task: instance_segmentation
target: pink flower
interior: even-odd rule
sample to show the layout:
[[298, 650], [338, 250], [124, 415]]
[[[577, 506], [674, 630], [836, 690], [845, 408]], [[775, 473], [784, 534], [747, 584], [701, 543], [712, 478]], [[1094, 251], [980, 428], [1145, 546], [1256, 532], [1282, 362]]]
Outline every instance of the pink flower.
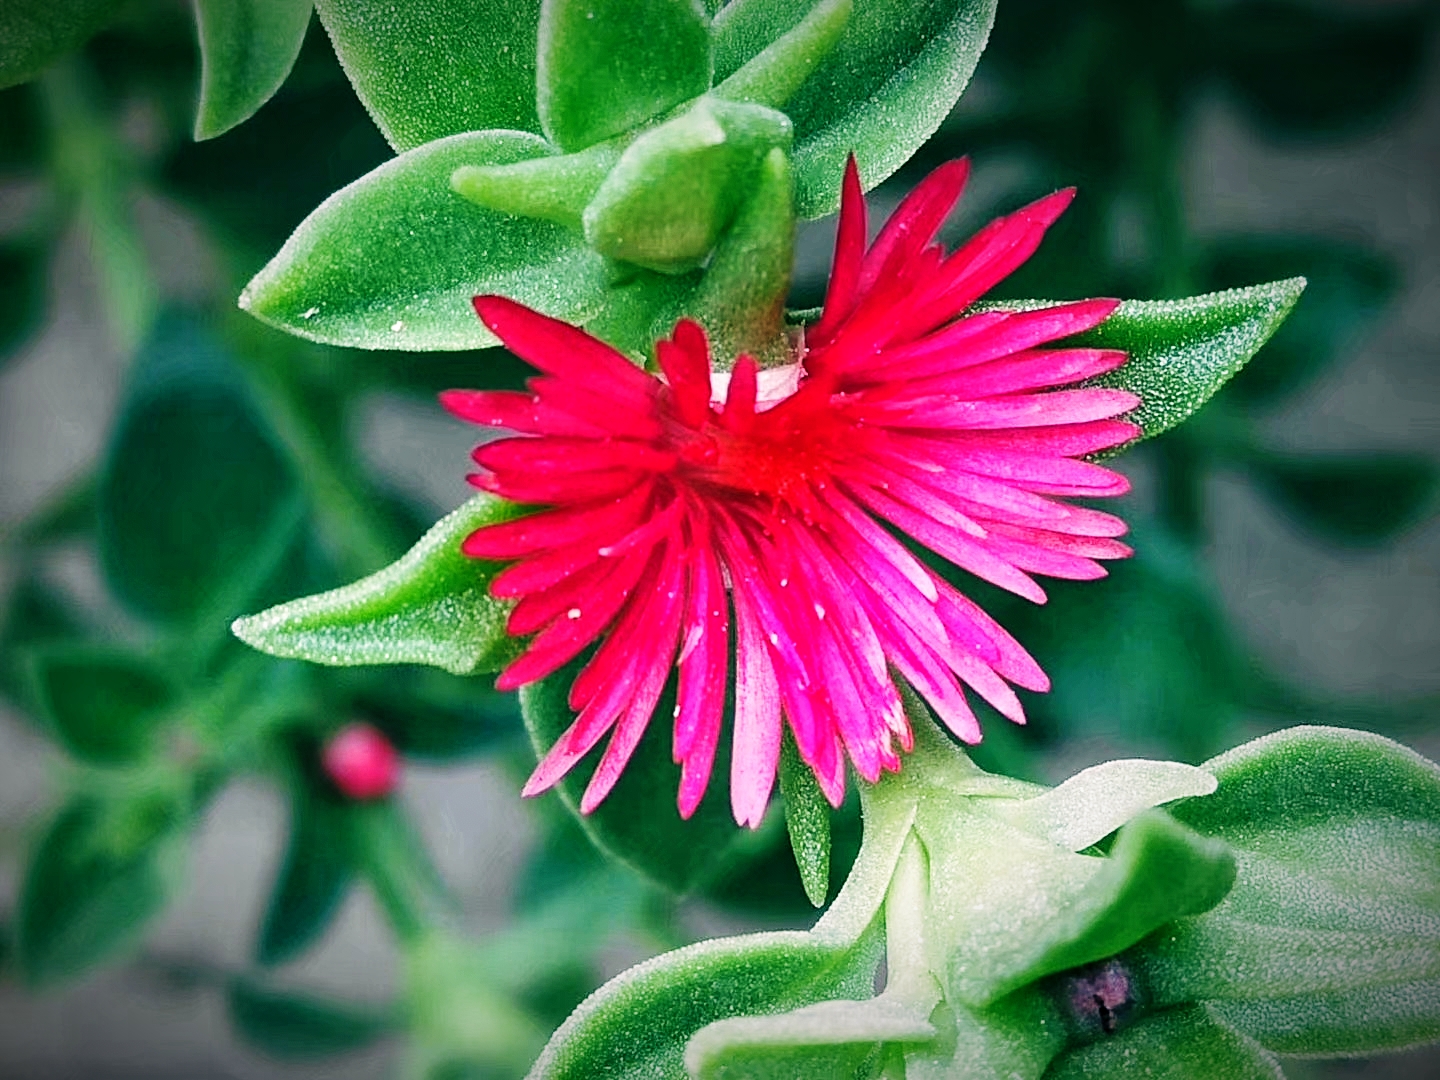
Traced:
[[400, 774], [400, 760], [394, 745], [377, 729], [365, 723], [352, 723], [341, 728], [326, 744], [322, 753], [322, 763], [328, 777], [344, 795], [356, 800], [373, 800], [387, 797], [396, 789]]
[[496, 296], [476, 297], [476, 311], [503, 343], [541, 371], [525, 392], [451, 391], [441, 396], [446, 408], [465, 420], [518, 433], [477, 448], [475, 485], [511, 500], [548, 507], [521, 520], [480, 528], [463, 543], [471, 557], [513, 561], [490, 585], [494, 596], [516, 599], [508, 630], [534, 638], [496, 683], [510, 690], [546, 677], [598, 642], [568, 696], [578, 717], [533, 772], [524, 794], [546, 791], [609, 734], [580, 806], [588, 813], [612, 790], [648, 724], [673, 667], [679, 665], [672, 752], [681, 769], [679, 811], [688, 818], [703, 797], [720, 737], [733, 652], [732, 808], [737, 822], [758, 826], [772, 791], [785, 723], [829, 801], [842, 801], [847, 758], [868, 782], [898, 767], [912, 738], [891, 671], [901, 674], [963, 741], [981, 738], [962, 683], [1018, 724], [1025, 716], [1011, 685], [1045, 691], [1049, 681], [1016, 640], [896, 539], [898, 532], [976, 576], [1040, 603], [1046, 596], [1031, 574], [1082, 580], [1105, 575], [1097, 559], [1125, 557], [1122, 520], [1060, 499], [1124, 494], [1126, 478], [1080, 458], [1136, 438], [1136, 426], [1115, 418], [1138, 405], [1137, 396], [1117, 389], [1063, 388], [1120, 366], [1123, 352], [1040, 346], [1102, 323], [1118, 301], [1088, 300], [1035, 311], [961, 314], [1030, 255], [1074, 194], [1062, 191], [992, 223], [949, 257], [931, 241], [961, 192], [969, 166], [963, 159], [938, 168], [903, 202], [867, 251], [865, 203], [853, 159], [845, 177], [834, 269], [821, 319], [806, 332], [797, 365], [763, 371], [742, 355], [728, 376], [714, 373], [705, 333], [686, 319], [658, 346], [659, 376], [578, 329]]

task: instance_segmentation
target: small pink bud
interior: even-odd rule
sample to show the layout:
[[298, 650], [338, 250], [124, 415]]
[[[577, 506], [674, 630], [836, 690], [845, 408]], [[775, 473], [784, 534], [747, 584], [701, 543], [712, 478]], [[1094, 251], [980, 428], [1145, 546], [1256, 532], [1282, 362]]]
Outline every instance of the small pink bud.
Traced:
[[326, 745], [323, 751], [323, 763], [326, 774], [343, 794], [355, 800], [372, 800], [389, 796], [397, 786], [400, 774], [400, 760], [396, 750], [384, 734], [370, 724], [352, 723], [339, 730]]

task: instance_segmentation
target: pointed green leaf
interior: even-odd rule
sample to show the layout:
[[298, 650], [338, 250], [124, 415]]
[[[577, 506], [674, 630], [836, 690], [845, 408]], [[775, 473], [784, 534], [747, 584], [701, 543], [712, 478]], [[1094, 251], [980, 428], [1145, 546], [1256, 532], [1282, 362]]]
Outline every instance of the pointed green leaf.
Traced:
[[64, 747], [80, 760], [99, 765], [115, 765], [138, 762], [154, 748], [156, 732], [174, 695], [163, 673], [140, 657], [115, 650], [72, 646], [44, 650], [33, 656], [33, 668], [37, 700]]
[[352, 1052], [364, 1048], [394, 1028], [393, 1020], [378, 1011], [353, 1004], [324, 1001], [311, 996], [270, 990], [248, 979], [236, 978], [231, 981], [226, 995], [230, 1018], [235, 1030], [246, 1042], [270, 1056], [282, 1060], [303, 1060]]
[[642, 1076], [666, 1080], [686, 1080], [685, 1047], [692, 1036], [706, 1025], [730, 1017], [781, 1013], [807, 1004], [839, 998], [858, 999], [870, 996], [879, 955], [879, 934], [872, 931], [857, 943], [824, 943], [813, 934], [789, 931], [711, 940], [665, 954], [623, 973], [598, 990], [557, 1030], [529, 1074], [530, 1080], [629, 1080]]
[[[896, 170], [936, 130], [967, 84], [986, 42], [995, 12], [995, 0], [856, 0], [840, 40], [784, 107], [795, 126], [796, 210], [803, 219], [818, 217], [836, 210], [846, 156], [855, 153], [866, 188], [873, 187]], [[736, 0], [715, 15], [715, 78], [722, 83], [799, 23], [815, 5], [807, 0]]]
[[249, 390], [230, 356], [197, 320], [174, 313], [161, 316], [139, 354], [104, 460], [98, 490], [100, 564], [115, 594], [134, 610], [155, 619], [184, 622], [216, 613], [227, 617], [247, 603], [284, 556], [298, 523], [295, 479], [289, 463], [252, 402]]
[[539, 22], [537, 58], [537, 106], [544, 133], [562, 149], [578, 150], [641, 125], [673, 107], [708, 90], [712, 67], [709, 29], [703, 12], [693, 0], [543, 0]]
[[772, 148], [788, 146], [792, 129], [786, 115], [765, 107], [706, 97], [683, 114], [645, 133], [628, 147], [582, 214], [586, 241], [603, 255], [664, 272], [679, 272], [701, 264], [753, 189], [757, 170]]
[[1378, 544], [1423, 519], [1435, 495], [1440, 476], [1431, 460], [1421, 455], [1376, 452], [1367, 454], [1313, 454], [1305, 455], [1257, 454], [1249, 463], [1251, 474], [1279, 503], [1281, 507], [1301, 523], [1331, 541], [1356, 545]]
[[306, 218], [274, 258], [246, 285], [240, 306], [264, 321], [310, 340], [368, 348], [420, 350], [480, 348], [498, 343], [475, 314], [470, 300], [477, 294], [496, 291], [571, 322], [583, 322], [601, 302], [606, 276], [603, 261], [573, 232], [553, 223], [499, 213], [464, 200], [450, 189], [450, 177], [462, 165], [509, 164], [553, 153], [541, 138], [516, 132], [484, 131], [454, 136], [405, 153], [335, 193]]
[[392, 0], [316, 0], [316, 9], [355, 90], [392, 146], [401, 152], [447, 136], [490, 129], [540, 132], [535, 102], [535, 58], [540, 0], [427, 0], [423, 3], [396, 3]]
[[[820, 0], [793, 28], [778, 36], [715, 88], [716, 95], [730, 100], [756, 103], [780, 109], [799, 89], [840, 40], [853, 8], [853, 0]], [[758, 19], [748, 30], [763, 38], [766, 29]], [[785, 13], [775, 4], [770, 12], [784, 18]]]
[[24, 82], [39, 74], [52, 62], [81, 46], [89, 37], [109, 22], [122, 5], [121, 0], [7, 0], [0, 8], [0, 89]]
[[[1147, 811], [1121, 828], [1108, 858], [1095, 860], [1094, 874], [1067, 895], [1048, 895], [1048, 918], [1003, 933], [977, 922], [951, 955], [951, 991], [968, 1005], [983, 1006], [1035, 979], [1115, 954], [1172, 920], [1211, 909], [1224, 898], [1234, 880], [1235, 862], [1225, 845], [1192, 832], [1159, 811]], [[995, 912], [991, 919], [1003, 919], [1007, 913]]]
[[827, 1000], [779, 1015], [734, 1017], [713, 1022], [700, 1030], [687, 1043], [684, 1066], [693, 1080], [786, 1080], [797, 1077], [847, 1077], [868, 1074], [857, 1071], [869, 1061], [879, 1060], [883, 1045], [927, 1043], [937, 1036], [925, 1013], [912, 1006], [881, 998], [865, 1001]]
[[[604, 801], [589, 814], [579, 813], [580, 801], [604, 743], [574, 767], [556, 788], [567, 806], [575, 813], [582, 828], [597, 846], [671, 891], [687, 893], [717, 875], [748, 833], [735, 824], [731, 816], [728, 787], [729, 756], [722, 739], [706, 798], [688, 821], [681, 819], [677, 806], [679, 768], [672, 759], [669, 735], [662, 720], [673, 714], [677, 681], [672, 678], [656, 707], [650, 725], [617, 784]], [[577, 661], [553, 676], [521, 689], [520, 698], [525, 724], [537, 756], [541, 759], [576, 719], [567, 702], [568, 691], [582, 664]]]
[[1278, 1061], [1252, 1040], [1228, 1028], [1200, 1007], [1191, 1007], [1154, 1016], [1105, 1040], [1072, 1051], [1059, 1059], [1045, 1074], [1045, 1080], [1113, 1080], [1118, 1077], [1145, 1077], [1149, 1080], [1285, 1080]]
[[1368, 733], [1314, 727], [1291, 729], [1253, 741], [1205, 765], [1220, 781], [1215, 795], [1179, 804], [1174, 813], [1198, 832], [1225, 841], [1237, 855], [1238, 871], [1235, 888], [1215, 910], [1180, 922], [1127, 954], [1156, 1004], [1206, 1001], [1229, 1023], [1275, 1050], [1290, 1053], [1361, 1054], [1440, 1038], [1440, 767], [1391, 741]]
[[624, 152], [623, 140], [617, 139], [570, 154], [538, 157], [503, 165], [464, 165], [455, 170], [450, 181], [453, 191], [478, 205], [503, 213], [537, 218], [563, 225], [576, 231], [583, 230], [583, 212]]
[[290, 832], [284, 860], [278, 872], [260, 930], [255, 956], [259, 965], [277, 965], [295, 958], [324, 934], [352, 882], [354, 861], [347, 807], [333, 796], [299, 781], [292, 787]]
[[786, 825], [795, 859], [807, 897], [815, 907], [823, 907], [829, 891], [830, 852], [830, 811], [813, 773], [801, 760], [791, 735], [787, 730], [782, 747], [779, 778], [784, 806]]
[[245, 643], [272, 655], [337, 666], [406, 663], [428, 664], [459, 674], [498, 670], [510, 656], [514, 645], [504, 629], [509, 607], [488, 594], [488, 583], [499, 566], [463, 555], [459, 545], [475, 529], [517, 516], [515, 505], [481, 494], [438, 522], [412, 549], [389, 567], [347, 586], [287, 603], [236, 621], [231, 629]]
[[1084, 770], [1066, 779], [1062, 784], [1034, 798], [997, 806], [1007, 819], [1032, 832], [1043, 835], [1067, 851], [1080, 851], [1098, 842], [1145, 810], [1177, 799], [1211, 794], [1217, 785], [1213, 775], [1201, 769], [1176, 762], [1136, 760], [1113, 760]]
[[195, 8], [202, 60], [201, 88], [194, 133], [196, 140], [214, 138], [248, 119], [277, 91], [288, 75], [303, 44], [314, 0], [196, 0]]
[[[1198, 409], [1261, 348], [1293, 308], [1306, 285], [1304, 278], [1297, 278], [1179, 300], [1155, 301], [1125, 301], [1099, 328], [1069, 339], [1072, 344], [1127, 351], [1128, 359], [1121, 368], [1096, 380], [1095, 384], [1128, 390], [1142, 397], [1141, 405], [1128, 417], [1143, 428], [1142, 438], [1151, 438], [1179, 424]], [[1027, 311], [1050, 305], [1049, 301], [1003, 301], [986, 307]]]
[[160, 913], [181, 882], [180, 869], [187, 816], [167, 793], [148, 791], [111, 799], [82, 794], [71, 799], [38, 838], [24, 872], [16, 913], [16, 958], [21, 972], [31, 985], [47, 985], [73, 978], [134, 943], [149, 922]]

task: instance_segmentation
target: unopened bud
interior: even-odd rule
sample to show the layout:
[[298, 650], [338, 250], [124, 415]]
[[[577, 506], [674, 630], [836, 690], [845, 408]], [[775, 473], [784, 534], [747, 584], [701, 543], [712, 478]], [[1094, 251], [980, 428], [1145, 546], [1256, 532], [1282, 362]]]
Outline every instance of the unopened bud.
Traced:
[[325, 772], [340, 791], [354, 800], [371, 800], [384, 798], [393, 792], [398, 783], [400, 772], [400, 761], [397, 751], [383, 733], [369, 724], [354, 723], [341, 728], [326, 744], [322, 757]]

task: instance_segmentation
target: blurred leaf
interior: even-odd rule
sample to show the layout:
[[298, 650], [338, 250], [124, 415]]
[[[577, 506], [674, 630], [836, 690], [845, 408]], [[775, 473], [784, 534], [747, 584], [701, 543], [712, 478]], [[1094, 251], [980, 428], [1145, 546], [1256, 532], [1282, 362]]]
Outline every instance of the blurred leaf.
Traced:
[[511, 655], [515, 644], [504, 629], [509, 605], [488, 595], [488, 584], [498, 564], [470, 558], [461, 551], [462, 540], [476, 529], [518, 516], [514, 505], [487, 495], [478, 495], [436, 524], [407, 554], [383, 570], [341, 588], [299, 599], [235, 621], [231, 629], [243, 642], [272, 655], [337, 666], [406, 663], [429, 664], [457, 674], [499, 670]]
[[90, 764], [114, 766], [140, 762], [154, 747], [156, 735], [175, 696], [163, 672], [141, 657], [111, 648], [73, 646], [45, 649], [34, 654], [32, 663], [37, 699], [63, 746], [75, 757]]
[[[1143, 428], [1141, 438], [1150, 438], [1176, 426], [1195, 412], [1260, 349], [1290, 312], [1305, 287], [1305, 279], [1297, 278], [1179, 300], [1125, 302], [1098, 328], [1068, 340], [1075, 344], [1126, 351], [1130, 356], [1121, 368], [1094, 381], [1097, 385], [1125, 389], [1142, 397], [1141, 405], [1128, 417]], [[1043, 302], [1000, 302], [996, 308], [1030, 308], [1046, 306]]]
[[[681, 819], [677, 807], [679, 768], [672, 759], [667, 731], [660, 719], [672, 716], [676, 690], [673, 677], [657, 704], [649, 727], [613, 790], [590, 814], [581, 814], [578, 809], [589, 775], [603, 750], [599, 745], [555, 787], [566, 806], [575, 813], [583, 830], [599, 848], [673, 892], [686, 893], [718, 874], [747, 834], [731, 818], [726, 780], [730, 766], [724, 739], [716, 757], [706, 798], [688, 821]], [[561, 671], [520, 691], [522, 713], [537, 757], [542, 758], [576, 719], [567, 702], [568, 691], [582, 664], [578, 660]]]
[[1142, 1076], [1155, 1080], [1285, 1080], [1278, 1061], [1253, 1041], [1222, 1024], [1202, 1007], [1189, 1007], [1156, 1015], [1103, 1041], [1071, 1051], [1057, 1060], [1044, 1075], [1044, 1080], [1112, 1080], [1117, 1077]]
[[350, 824], [345, 804], [305, 781], [298, 781], [291, 786], [291, 813], [289, 837], [283, 863], [277, 874], [256, 944], [256, 962], [268, 966], [284, 963], [299, 956], [326, 932], [353, 879], [354, 859]]
[[361, 1050], [394, 1029], [393, 1021], [383, 1013], [355, 1005], [321, 1000], [311, 996], [271, 990], [246, 979], [232, 979], [227, 990], [227, 1003], [231, 1021], [236, 1031], [246, 1042], [270, 1056], [282, 1060], [306, 1060]]
[[706, 92], [710, 84], [712, 65], [709, 27], [694, 0], [543, 0], [539, 25], [537, 61], [537, 106], [545, 135], [564, 150], [582, 149], [645, 123], [672, 107]]
[[489, 129], [540, 132], [536, 106], [536, 46], [540, 0], [428, 0], [424, 3], [395, 3], [390, 0], [317, 0], [316, 8], [355, 90], [392, 146], [400, 152], [446, 136]]
[[104, 798], [84, 793], [71, 798], [36, 841], [24, 872], [16, 913], [17, 963], [26, 980], [35, 987], [53, 984], [79, 975], [132, 944], [178, 889], [187, 815], [165, 792], [143, 791], [128, 796]]
[[172, 314], [160, 320], [138, 359], [105, 455], [98, 491], [100, 562], [114, 593], [138, 612], [164, 621], [187, 622], [213, 610], [221, 599], [239, 606], [247, 602], [284, 554], [295, 522], [294, 479], [288, 464], [252, 406], [247, 390], [227, 355], [194, 319]]
[[12, 531], [7, 529], [1, 535], [23, 547], [35, 548], [61, 543], [87, 536], [93, 532], [96, 524], [96, 502], [97, 496], [95, 478], [87, 473], [77, 478], [44, 503]]
[[1373, 1053], [1440, 1038], [1440, 767], [1381, 736], [1339, 729], [1302, 726], [1257, 739], [1206, 764], [1220, 782], [1215, 795], [1179, 804], [1173, 813], [1191, 828], [1229, 844], [1239, 864], [1236, 885], [1221, 904], [1204, 915], [1179, 921], [1125, 956], [1156, 1006], [1204, 1001], [1218, 1018], [1275, 1052], [1338, 1055]]
[[0, 689], [26, 712], [38, 712], [39, 706], [34, 700], [35, 685], [29, 666], [29, 656], [38, 647], [49, 647], [78, 640], [84, 636], [84, 629], [66, 599], [32, 572], [23, 574], [9, 590], [0, 627]]
[[289, 74], [304, 41], [313, 5], [312, 0], [196, 0], [195, 11], [202, 58], [202, 78], [194, 134], [197, 140], [213, 138], [248, 119], [274, 94]]
[[6, 0], [0, 7], [0, 89], [32, 79], [57, 59], [77, 49], [112, 18], [121, 5], [121, 0]]
[[278, 253], [243, 290], [240, 305], [261, 320], [310, 340], [367, 348], [418, 350], [477, 348], [498, 343], [475, 314], [470, 300], [477, 294], [496, 291], [570, 321], [584, 321], [601, 303], [605, 285], [604, 263], [575, 233], [553, 223], [490, 211], [452, 192], [449, 177], [462, 165], [507, 164], [553, 153], [541, 138], [516, 132], [483, 131], [453, 136], [401, 155], [332, 195], [305, 219]]
[[1409, 454], [1375, 452], [1355, 454], [1323, 453], [1290, 456], [1271, 453], [1258, 454], [1248, 464], [1256, 481], [1302, 524], [1334, 542], [1358, 545], [1377, 545], [1424, 518], [1437, 488], [1437, 468], [1428, 458]]
[[47, 251], [37, 244], [21, 244], [6, 240], [0, 242], [0, 365], [22, 346], [38, 325], [45, 312], [45, 270]]
[[869, 998], [879, 957], [879, 935], [871, 932], [855, 944], [835, 944], [804, 932], [777, 932], [706, 941], [664, 955], [617, 976], [595, 993], [556, 1031], [529, 1075], [532, 1080], [626, 1080], [641, 1076], [680, 1080], [688, 1076], [684, 1064], [685, 1043], [706, 1024], [731, 1017], [773, 1014], [831, 998]]
[[[995, 0], [857, 0], [839, 43], [784, 107], [795, 127], [796, 211], [805, 220], [835, 211], [846, 157], [854, 151], [866, 188], [873, 187], [900, 167], [939, 126], [970, 79], [995, 16]], [[738, 0], [721, 9], [714, 22], [716, 80], [727, 79], [781, 35], [795, 26], [815, 4], [809, 0]]]
[[795, 860], [807, 897], [814, 907], [823, 907], [829, 892], [830, 870], [830, 811], [813, 773], [800, 759], [791, 733], [787, 731], [783, 740], [779, 776], [787, 830]]
[[374, 679], [352, 696], [349, 709], [381, 729], [404, 757], [444, 762], [471, 756], [521, 736], [522, 729], [516, 697], [490, 689], [471, 679], [457, 679], [426, 668], [407, 671], [388, 668], [379, 679]]
[[1417, 86], [1425, 55], [1431, 12], [1424, 3], [1378, 11], [1317, 6], [1286, 0], [1252, 0], [1215, 9], [1208, 21], [1214, 62], [1243, 106], [1272, 131], [1280, 134], [1353, 132], [1373, 124], [1407, 100]]
[[1227, 288], [1258, 280], [1268, 280], [1284, 275], [1303, 274], [1307, 282], [1305, 295], [1267, 344], [1263, 357], [1244, 367], [1225, 388], [1228, 395], [1249, 405], [1269, 405], [1300, 389], [1320, 374], [1385, 307], [1399, 287], [1399, 271], [1392, 260], [1364, 248], [1319, 237], [1252, 237], [1238, 237], [1214, 244], [1206, 254], [1199, 275], [1207, 287]]

